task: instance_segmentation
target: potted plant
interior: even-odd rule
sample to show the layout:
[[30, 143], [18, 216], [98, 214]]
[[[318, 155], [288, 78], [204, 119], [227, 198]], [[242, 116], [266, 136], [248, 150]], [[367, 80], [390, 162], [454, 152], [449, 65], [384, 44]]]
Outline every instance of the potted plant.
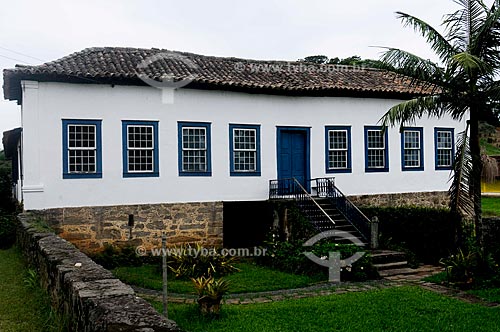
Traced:
[[222, 278], [216, 279], [209, 277], [202, 276], [198, 278], [192, 278], [193, 283], [198, 295], [198, 301], [200, 312], [204, 315], [208, 315], [219, 316], [220, 312], [222, 298], [224, 294], [228, 292], [229, 286], [229, 282]]

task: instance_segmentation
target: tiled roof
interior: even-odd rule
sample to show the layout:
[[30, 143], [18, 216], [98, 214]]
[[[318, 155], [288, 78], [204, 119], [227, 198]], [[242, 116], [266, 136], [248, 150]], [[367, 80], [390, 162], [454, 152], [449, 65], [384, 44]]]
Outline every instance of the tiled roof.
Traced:
[[12, 100], [20, 100], [21, 96], [20, 80], [107, 84], [146, 85], [145, 81], [138, 77], [138, 73], [147, 75], [151, 79], [160, 80], [166, 76], [173, 77], [174, 82], [181, 81], [177, 86], [198, 89], [209, 89], [271, 94], [306, 96], [348, 96], [394, 98], [406, 98], [411, 96], [430, 93], [430, 87], [410, 85], [411, 79], [383, 70], [330, 65], [319, 65], [300, 62], [268, 61], [208, 56], [157, 49], [143, 49], [107, 47], [105, 48], [88, 48], [54, 61], [35, 66], [18, 66], [14, 69], [4, 69], [4, 98]]

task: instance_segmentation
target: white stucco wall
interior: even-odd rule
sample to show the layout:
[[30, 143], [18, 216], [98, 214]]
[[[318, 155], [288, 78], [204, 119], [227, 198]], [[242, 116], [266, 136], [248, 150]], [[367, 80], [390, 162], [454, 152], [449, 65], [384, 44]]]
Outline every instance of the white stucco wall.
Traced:
[[[402, 172], [401, 167], [400, 135], [397, 127], [389, 130], [389, 151], [390, 173], [365, 173], [364, 150], [364, 125], [377, 125], [380, 117], [398, 101], [379, 99], [295, 97], [257, 95], [229, 92], [184, 89], [176, 91], [173, 104], [162, 104], [160, 90], [147, 87], [24, 82], [22, 106], [24, 171], [23, 193], [25, 209], [39, 209], [61, 207], [178, 202], [263, 200], [268, 198], [268, 181], [277, 177], [276, 154], [276, 126], [303, 126], [311, 128], [311, 177], [335, 176], [337, 185], [346, 195], [409, 192], [443, 191], [448, 189], [449, 171], [434, 171], [434, 127], [455, 127], [458, 134], [466, 125], [448, 119], [436, 120], [423, 119], [415, 125], [424, 127], [425, 172]], [[62, 179], [62, 119], [102, 119], [102, 179]], [[159, 120], [159, 144], [160, 176], [149, 178], [122, 178], [122, 120]], [[211, 122], [212, 177], [178, 177], [177, 121]], [[260, 177], [229, 177], [229, 128], [230, 124], [261, 124], [261, 154], [262, 168]], [[325, 174], [324, 125], [352, 125], [352, 174]]]

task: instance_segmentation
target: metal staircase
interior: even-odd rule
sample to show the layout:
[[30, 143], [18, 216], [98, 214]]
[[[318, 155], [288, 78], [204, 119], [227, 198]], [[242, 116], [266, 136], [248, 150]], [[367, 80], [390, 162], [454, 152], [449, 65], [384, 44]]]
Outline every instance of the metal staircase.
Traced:
[[335, 185], [334, 178], [317, 178], [306, 181], [305, 185], [301, 184], [296, 178], [287, 179], [270, 180], [269, 195], [270, 200], [294, 200], [301, 211], [307, 218], [315, 229], [320, 232], [334, 230], [348, 232], [348, 236], [343, 235], [336, 240], [340, 243], [348, 243], [352, 244], [355, 241], [364, 245], [369, 244], [370, 234], [370, 221]]

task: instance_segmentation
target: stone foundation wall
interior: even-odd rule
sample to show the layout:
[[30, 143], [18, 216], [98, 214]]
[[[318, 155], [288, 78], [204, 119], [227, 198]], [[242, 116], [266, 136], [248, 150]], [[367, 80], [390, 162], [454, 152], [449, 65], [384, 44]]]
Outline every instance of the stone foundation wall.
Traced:
[[449, 203], [448, 192], [418, 192], [416, 193], [381, 194], [377, 195], [368, 195], [350, 196], [348, 197], [353, 203], [359, 207], [368, 207], [372, 206], [381, 207], [391, 207], [414, 206], [434, 208], [447, 208]]
[[[19, 225], [17, 235], [17, 242], [29, 264], [35, 267], [39, 273], [41, 285], [49, 293], [53, 308], [62, 313], [69, 323], [68, 330], [73, 331], [96, 332], [135, 332], [156, 331], [163, 332], [180, 330], [175, 322], [166, 319], [144, 300], [136, 296], [132, 288], [114, 277], [110, 272], [94, 262], [68, 242], [52, 233], [35, 228], [32, 223], [38, 216], [26, 213], [19, 216]], [[81, 266], [74, 265], [79, 262]]]
[[485, 247], [492, 251], [499, 251], [500, 245], [500, 216], [495, 218], [483, 218], [483, 227], [482, 231]]
[[[100, 251], [108, 244], [117, 244], [126, 242], [136, 246], [142, 246], [147, 249], [160, 246], [162, 232], [166, 232], [169, 245], [199, 242], [208, 247], [221, 247], [223, 240], [223, 202], [203, 202], [197, 203], [108, 206], [96, 207], [56, 208], [37, 212], [58, 235], [74, 244], [81, 250], [88, 253]], [[130, 236], [130, 229], [128, 222], [130, 213], [134, 215], [134, 225]]]

